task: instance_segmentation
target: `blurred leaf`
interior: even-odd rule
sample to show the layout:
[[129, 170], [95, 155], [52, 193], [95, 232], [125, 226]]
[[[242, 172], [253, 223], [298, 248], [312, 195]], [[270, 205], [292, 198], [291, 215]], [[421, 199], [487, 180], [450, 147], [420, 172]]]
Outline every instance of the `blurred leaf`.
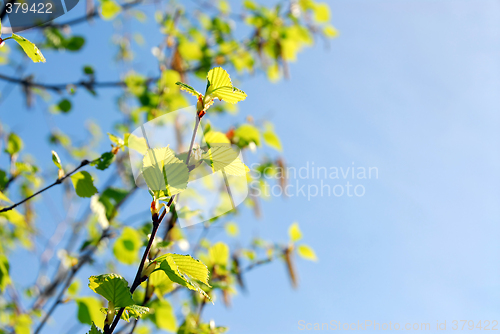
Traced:
[[214, 144], [230, 144], [230, 142], [226, 135], [224, 133], [215, 131], [209, 131], [203, 135], [205, 140], [209, 145]]
[[260, 135], [259, 131], [255, 126], [248, 124], [243, 124], [235, 130], [234, 135], [235, 139], [237, 138], [239, 141], [238, 146], [243, 147], [248, 146], [248, 144], [253, 142], [254, 143], [258, 146], [260, 146]]
[[330, 38], [334, 38], [338, 36], [339, 34], [338, 30], [334, 27], [330, 25], [328, 25], [324, 27], [323, 32], [325, 35], [326, 36]]
[[163, 300], [157, 299], [152, 302], [150, 306], [155, 312], [148, 317], [154, 324], [158, 329], [160, 329], [171, 332], [175, 332], [177, 329], [177, 324], [175, 314], [173, 308], [168, 301], [164, 299]]
[[227, 224], [226, 222], [225, 228], [226, 232], [229, 236], [234, 237], [238, 236], [239, 232], [239, 228], [237, 224], [233, 222], [228, 222]]
[[76, 194], [80, 197], [90, 197], [98, 192], [93, 183], [92, 177], [87, 171], [83, 171], [75, 174], [71, 176], [71, 179], [76, 191]]
[[263, 134], [264, 142], [265, 140], [266, 144], [274, 148], [279, 151], [281, 151], [282, 147], [281, 142], [278, 136], [276, 135], [271, 126], [268, 126], [266, 130]]
[[305, 259], [313, 261], [317, 261], [317, 258], [315, 253], [313, 249], [310, 247], [304, 244], [297, 246], [297, 251], [298, 255]]
[[0, 255], [0, 291], [4, 293], [6, 286], [10, 284], [11, 280], [9, 274], [10, 267], [8, 259], [5, 255], [1, 254]]
[[103, 0], [101, 6], [101, 13], [102, 17], [106, 20], [110, 20], [116, 17], [122, 10], [121, 6], [118, 5], [115, 1], [111, 0]]
[[216, 145], [213, 145], [207, 152], [202, 154], [202, 158], [207, 164], [211, 166], [214, 172], [222, 171], [230, 175], [239, 176], [244, 176], [249, 170], [238, 157], [239, 153], [232, 149], [231, 145], [227, 144], [220, 144]]
[[221, 242], [219, 242], [210, 247], [209, 252], [209, 256], [211, 260], [214, 265], [217, 264], [226, 267], [229, 259], [229, 248], [226, 243]]
[[106, 169], [113, 163], [115, 156], [112, 152], [105, 152], [95, 161], [91, 163], [91, 166], [97, 166], [95, 167], [99, 170], [104, 170]]
[[18, 153], [23, 147], [23, 142], [20, 137], [15, 134], [16, 133], [11, 132], [8, 137], [6, 146], [5, 151], [7, 153], [11, 155]]
[[73, 36], [66, 41], [65, 46], [67, 50], [72, 51], [78, 51], [84, 46], [85, 42], [85, 38], [80, 36]]
[[99, 311], [102, 306], [102, 303], [98, 299], [94, 297], [87, 296], [85, 297], [76, 298], [75, 301], [77, 304], [77, 316], [78, 320], [82, 323], [91, 325], [93, 323], [103, 324], [104, 322], [105, 316]]
[[37, 63], [38, 62], [45, 62], [46, 60], [41, 52], [36, 45], [31, 42], [25, 38], [21, 36], [14, 34], [12, 34], [12, 38], [20, 45], [27, 55], [31, 58], [33, 62]]
[[124, 227], [124, 228], [120, 236], [115, 242], [113, 248], [113, 252], [115, 256], [118, 261], [127, 265], [131, 265], [140, 259], [139, 258], [138, 253], [142, 245], [140, 234], [134, 229], [129, 227]]
[[72, 102], [67, 99], [62, 99], [57, 105], [58, 110], [63, 111], [61, 112], [67, 113], [71, 110], [72, 106]]
[[315, 20], [320, 23], [324, 23], [329, 21], [330, 19], [330, 9], [327, 3], [319, 3], [315, 5], [314, 5], [313, 9]]
[[294, 222], [290, 227], [288, 231], [289, 237], [291, 241], [292, 242], [294, 243], [298, 241], [302, 238], [302, 233], [297, 222]]

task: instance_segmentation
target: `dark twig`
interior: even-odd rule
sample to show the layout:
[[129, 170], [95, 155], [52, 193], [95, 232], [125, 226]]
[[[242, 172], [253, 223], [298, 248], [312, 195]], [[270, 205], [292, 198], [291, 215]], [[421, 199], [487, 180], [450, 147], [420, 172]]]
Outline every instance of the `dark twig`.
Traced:
[[32, 198], [57, 185], [62, 183], [65, 179], [69, 177], [83, 167], [91, 163], [91, 161], [85, 160], [83, 160], [78, 167], [77, 167], [72, 171], [68, 173], [54, 182], [48, 186], [38, 191], [32, 195], [24, 199], [23, 200], [8, 207], [6, 207], [0, 210], [0, 213], [4, 212], [9, 211], [26, 202]]

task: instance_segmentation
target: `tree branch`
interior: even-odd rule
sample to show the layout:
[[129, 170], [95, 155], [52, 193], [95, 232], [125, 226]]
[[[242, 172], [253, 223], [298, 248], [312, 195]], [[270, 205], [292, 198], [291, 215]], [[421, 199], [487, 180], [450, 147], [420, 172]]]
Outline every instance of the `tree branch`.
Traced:
[[32, 195], [8, 207], [2, 208], [0, 211], [0, 213], [9, 211], [26, 202], [36, 196], [51, 188], [56, 185], [61, 184], [65, 179], [69, 177], [83, 167], [91, 163], [91, 161], [85, 160], [83, 160], [78, 167], [77, 167], [72, 171], [68, 173], [62, 177], [58, 179], [53, 183], [46, 187], [38, 191]]

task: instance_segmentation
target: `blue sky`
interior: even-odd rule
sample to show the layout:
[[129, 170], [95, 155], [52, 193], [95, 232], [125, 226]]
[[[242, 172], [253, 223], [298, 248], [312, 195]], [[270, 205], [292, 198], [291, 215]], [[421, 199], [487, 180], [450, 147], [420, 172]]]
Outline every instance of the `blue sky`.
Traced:
[[[378, 179], [352, 181], [364, 185], [366, 192], [363, 197], [331, 196], [276, 198], [263, 203], [263, 219], [255, 220], [249, 213], [238, 218], [243, 236], [248, 240], [257, 233], [264, 238], [287, 241], [287, 228], [293, 221], [299, 222], [304, 235], [304, 242], [314, 247], [319, 259], [317, 263], [298, 260], [299, 290], [291, 290], [283, 263], [271, 264], [249, 273], [247, 279], [249, 294], [238, 294], [228, 311], [220, 302], [206, 308], [205, 318], [230, 327], [233, 333], [299, 333], [298, 322], [353, 322], [368, 320], [404, 323], [429, 322], [434, 330], [436, 321], [447, 321], [449, 330], [453, 320], [498, 320], [500, 291], [499, 201], [500, 197], [499, 159], [500, 25], [500, 4], [495, 1], [386, 1], [330, 0], [334, 24], [342, 34], [326, 48], [321, 42], [299, 55], [299, 61], [291, 66], [292, 80], [272, 85], [261, 75], [245, 79], [240, 87], [249, 95], [235, 120], [241, 120], [250, 113], [256, 118], [270, 117], [282, 139], [287, 164], [299, 168], [308, 164], [328, 167], [378, 167]], [[121, 69], [109, 63], [114, 50], [109, 40], [112, 25], [97, 21], [91, 26], [78, 26], [75, 31], [90, 34], [83, 54], [59, 54], [48, 52], [46, 65], [28, 65], [40, 80], [55, 83], [78, 79], [82, 68], [71, 64], [94, 63], [101, 81], [117, 78]], [[50, 148], [39, 139], [45, 139], [48, 128], [43, 109], [23, 110], [23, 97], [17, 89], [1, 106], [2, 120], [26, 138], [26, 150], [34, 152], [38, 160], [50, 162]], [[71, 126], [77, 134], [82, 132], [74, 120], [95, 119], [106, 129], [119, 116], [113, 104], [119, 91], [101, 89], [98, 99], [88, 98], [85, 92], [78, 93], [71, 117], [60, 116], [54, 119], [60, 127]], [[137, 68], [151, 74], [156, 73], [147, 46], [142, 52]], [[56, 317], [64, 325], [65, 313], [74, 314], [72, 305], [58, 310]], [[157, 42], [158, 34], [147, 34], [146, 41], [151, 46]], [[23, 283], [24, 269], [14, 264], [13, 269]], [[319, 185], [320, 180], [299, 180], [304, 185]], [[332, 186], [346, 182], [342, 180], [324, 180]], [[34, 261], [32, 254], [19, 254], [20, 258]], [[135, 24], [131, 29], [146, 31], [147, 27]], [[137, 200], [147, 202], [147, 197], [140, 194]], [[44, 196], [58, 198], [55, 191]], [[47, 226], [48, 236], [55, 222]]]

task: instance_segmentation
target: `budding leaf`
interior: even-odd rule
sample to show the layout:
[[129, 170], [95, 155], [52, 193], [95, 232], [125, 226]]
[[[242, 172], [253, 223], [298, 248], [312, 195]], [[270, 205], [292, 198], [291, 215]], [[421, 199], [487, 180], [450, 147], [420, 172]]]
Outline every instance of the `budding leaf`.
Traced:
[[61, 162], [61, 161], [58, 155], [55, 151], [52, 151], [52, 160], [58, 169], [62, 169]]
[[80, 197], [90, 197], [98, 192], [93, 183], [93, 179], [91, 175], [86, 171], [82, 171], [75, 174], [71, 176], [71, 180], [76, 190], [76, 194]]
[[181, 82], [176, 82], [176, 85], [180, 86], [180, 89], [187, 92], [196, 97], [197, 97], [201, 94], [195, 90], [195, 89], [188, 85]]
[[27, 55], [31, 58], [33, 62], [37, 63], [38, 62], [46, 62], [46, 60], [41, 52], [36, 45], [25, 38], [21, 36], [14, 34], [12, 34], [12, 38], [20, 45]]
[[110, 302], [116, 307], [120, 308], [136, 304], [133, 299], [128, 286], [128, 282], [121, 276], [116, 274], [104, 274], [97, 276], [91, 276], [89, 279], [89, 287], [95, 292], [103, 297]]

